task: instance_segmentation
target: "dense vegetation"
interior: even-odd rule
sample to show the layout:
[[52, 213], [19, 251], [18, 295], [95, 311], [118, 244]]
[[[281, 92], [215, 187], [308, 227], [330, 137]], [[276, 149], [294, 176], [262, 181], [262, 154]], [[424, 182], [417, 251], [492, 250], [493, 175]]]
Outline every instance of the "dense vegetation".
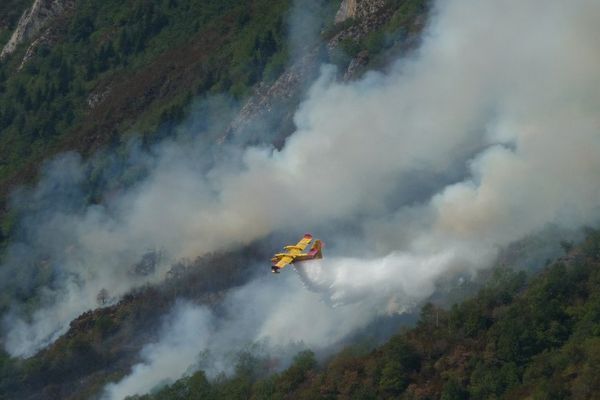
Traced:
[[[288, 0], [242, 2], [238, 0], [168, 0], [156, 1], [138, 0], [129, 2], [84, 0], [76, 2], [41, 31], [39, 40], [22, 44], [0, 66], [0, 239], [10, 235], [11, 221], [6, 221], [6, 196], [15, 186], [34, 180], [43, 161], [62, 151], [75, 150], [87, 156], [102, 148], [123, 146], [134, 133], [143, 135], [145, 143], [151, 143], [171, 134], [190, 109], [193, 99], [224, 93], [235, 99], [244, 99], [258, 82], [270, 82], [282, 72], [288, 60], [288, 21], [292, 2]], [[345, 68], [353, 55], [366, 50], [370, 56], [370, 66], [384, 65], [390, 55], [407, 46], [422, 27], [428, 0], [388, 0], [383, 10], [385, 25], [375, 27], [365, 38], [345, 38], [329, 60]], [[23, 10], [33, 2], [29, 0], [11, 0], [0, 4], [0, 43], [5, 44]], [[357, 22], [349, 20], [341, 25], [322, 28], [322, 37], [326, 40]], [[325, 21], [331, 21], [339, 0], [320, 0]]]
[[[0, 189], [5, 194], [14, 183], [33, 177], [40, 161], [61, 150], [74, 149], [88, 153], [105, 144], [117, 141], [128, 131], [155, 132], [161, 124], [178, 120], [183, 117], [185, 108], [194, 96], [225, 92], [235, 97], [245, 96], [256, 81], [277, 77], [287, 60], [286, 23], [289, 0], [241, 2], [237, 0], [221, 1], [175, 0], [153, 1], [138, 0], [129, 2], [88, 0], [78, 2], [44, 30], [43, 39], [30, 48], [30, 43], [22, 45], [0, 65]], [[2, 4], [0, 11], [6, 22], [0, 29], [3, 41], [16, 23], [16, 11], [20, 13], [29, 2], [13, 0]], [[22, 64], [25, 53], [32, 56]]]
[[319, 367], [312, 352], [301, 352], [289, 368], [279, 373], [268, 375], [268, 362], [247, 356], [241, 358], [234, 376], [209, 382], [201, 370], [155, 393], [132, 398], [140, 400], [235, 399], [340, 399], [383, 399], [387, 398], [456, 400], [468, 398], [477, 399], [595, 399], [600, 391], [600, 382], [597, 377], [600, 366], [600, 233], [594, 231], [583, 245], [548, 267], [544, 272], [528, 280], [525, 273], [498, 267], [489, 283], [473, 298], [447, 309], [428, 304], [423, 307], [417, 327], [395, 335], [384, 345], [372, 351], [367, 351], [359, 346], [349, 347]]
[[[85, 165], [85, 182], [81, 190], [89, 203], [101, 203], [107, 194], [117, 193], [143, 178], [146, 172], [141, 165], [132, 165], [129, 158], [131, 132], [141, 133], [140, 146], [146, 149], [164, 137], [171, 137], [185, 130], [204, 132], [209, 124], [213, 135], [208, 141], [226, 130], [232, 118], [229, 98], [246, 96], [257, 82], [268, 83], [280, 74], [288, 58], [288, 24], [290, 1], [253, 1], [251, 6], [238, 0], [205, 2], [182, 0], [152, 2], [140, 0], [128, 3], [81, 1], [42, 31], [43, 40], [33, 47], [26, 43], [0, 65], [0, 226], [0, 251], [18, 236], [19, 221], [23, 213], [34, 214], [36, 205], [6, 206], [6, 194], [15, 186], [34, 179], [42, 162], [61, 150], [78, 150], [93, 160]], [[406, 45], [402, 38], [415, 29], [415, 22], [425, 11], [426, 0], [390, 0], [381, 12], [385, 15], [383, 26], [374, 26], [370, 35], [386, 36], [385, 46], [373, 47], [370, 39], [344, 39], [372, 55], [393, 53], [396, 47]], [[36, 282], [24, 288], [6, 287], [0, 297], [0, 313], [6, 311], [17, 291], [20, 299], [36, 305], [37, 288], [46, 284], [50, 274], [36, 273]], [[281, 114], [285, 128], [292, 128], [292, 111], [303, 93], [297, 93], [287, 99]], [[331, 21], [339, 0], [321, 0], [318, 11], [326, 16], [323, 21]], [[205, 122], [178, 127], [178, 122], [188, 114], [198, 115], [211, 114]], [[206, 113], [191, 104], [192, 100], [225, 92], [227, 97], [211, 96], [210, 107]], [[320, 32], [325, 40], [357, 23], [351, 20]], [[3, 5], [8, 27], [14, 29], [17, 18]], [[351, 53], [339, 58], [334, 51], [333, 57], [343, 71]], [[31, 2], [13, 0], [13, 9], [21, 10]], [[289, 131], [282, 129], [272, 136], [282, 140]], [[224, 106], [215, 105], [215, 99], [224, 99]], [[32, 55], [20, 68], [24, 54]]]

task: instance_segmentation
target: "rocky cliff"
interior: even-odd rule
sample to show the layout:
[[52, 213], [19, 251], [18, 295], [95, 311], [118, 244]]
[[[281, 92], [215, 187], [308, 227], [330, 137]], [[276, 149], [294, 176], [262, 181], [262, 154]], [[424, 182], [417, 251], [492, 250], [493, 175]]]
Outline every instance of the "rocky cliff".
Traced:
[[69, 8], [73, 6], [73, 0], [35, 0], [34, 4], [24, 12], [20, 19], [16, 28], [11, 37], [0, 53], [0, 60], [5, 58], [12, 53], [13, 53], [19, 44], [33, 40], [52, 20], [61, 15]]
[[[340, 51], [340, 44], [344, 41], [351, 41], [357, 43], [371, 32], [375, 31], [383, 26], [392, 17], [394, 10], [384, 8], [385, 0], [343, 0], [335, 16], [335, 24], [340, 28], [345, 20], [352, 18], [353, 22], [340, 30], [327, 41], [325, 55], [317, 48], [307, 51], [305, 55], [285, 70], [276, 81], [270, 84], [261, 83], [255, 87], [253, 96], [249, 98], [227, 130], [218, 141], [223, 142], [238, 136], [243, 136], [247, 142], [252, 142], [252, 130], [256, 127], [275, 127], [274, 131], [279, 132], [277, 137], [271, 138], [274, 143], [278, 146], [282, 145], [285, 138], [294, 129], [292, 120], [294, 108], [291, 104], [299, 102], [303, 95], [307, 82], [311, 82], [318, 72], [320, 62], [329, 62], [333, 54]], [[341, 73], [341, 77], [345, 80], [354, 79], [360, 72], [362, 67], [368, 63], [369, 59], [368, 51], [361, 51], [353, 57]]]
[[335, 17], [335, 23], [339, 23], [351, 18], [364, 18], [379, 11], [385, 4], [385, 0], [343, 0]]

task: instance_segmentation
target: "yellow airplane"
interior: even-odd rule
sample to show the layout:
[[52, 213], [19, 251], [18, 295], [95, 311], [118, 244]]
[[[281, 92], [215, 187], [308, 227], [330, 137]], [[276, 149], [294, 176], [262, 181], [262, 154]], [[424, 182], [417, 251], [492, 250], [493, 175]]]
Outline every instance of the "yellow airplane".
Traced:
[[276, 253], [271, 260], [272, 262], [272, 273], [279, 273], [279, 270], [291, 263], [322, 258], [322, 244], [321, 240], [316, 240], [308, 253], [304, 253], [302, 252], [312, 240], [312, 235], [307, 233], [303, 237], [296, 245], [283, 246], [287, 253]]

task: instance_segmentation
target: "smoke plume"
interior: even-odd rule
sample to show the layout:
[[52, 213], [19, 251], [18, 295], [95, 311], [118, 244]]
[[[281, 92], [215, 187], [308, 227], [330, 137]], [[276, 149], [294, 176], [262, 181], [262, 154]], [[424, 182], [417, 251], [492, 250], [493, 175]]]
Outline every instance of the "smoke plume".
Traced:
[[[333, 67], [325, 67], [295, 116], [297, 129], [281, 151], [257, 147], [245, 150], [242, 169], [215, 172], [214, 182], [219, 202], [194, 215], [198, 220], [195, 237], [199, 237], [212, 220], [227, 221], [211, 233], [214, 241], [233, 243], [236, 237], [256, 237], [297, 226], [330, 232], [324, 225], [357, 220], [361, 231], [359, 246], [369, 258], [340, 257], [346, 235], [338, 230], [325, 240], [334, 244], [324, 260], [298, 267], [306, 283], [329, 301], [314, 303], [314, 292], [290, 290], [291, 281], [254, 281], [235, 307], [241, 321], [250, 314], [260, 328], [247, 330], [246, 341], [268, 338], [275, 341], [305, 340], [310, 347], [327, 346], [382, 313], [404, 311], [433, 293], [436, 281], [449, 273], [474, 271], [488, 266], [502, 247], [525, 236], [538, 233], [550, 224], [572, 229], [598, 219], [600, 159], [596, 156], [600, 148], [597, 87], [600, 76], [600, 50], [596, 40], [600, 5], [592, 1], [510, 2], [455, 0], [437, 3], [421, 48], [409, 60], [400, 60], [388, 74], [371, 73], [351, 84], [336, 83]], [[286, 306], [245, 309], [266, 292], [284, 300]], [[430, 177], [419, 186], [414, 177]], [[416, 192], [428, 195], [420, 199], [406, 192]]]

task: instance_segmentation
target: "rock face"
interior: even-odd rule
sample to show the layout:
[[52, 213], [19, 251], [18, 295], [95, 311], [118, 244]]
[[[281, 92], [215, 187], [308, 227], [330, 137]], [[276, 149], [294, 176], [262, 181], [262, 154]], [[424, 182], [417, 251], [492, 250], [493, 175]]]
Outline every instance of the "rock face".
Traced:
[[353, 77], [357, 75], [358, 71], [363, 67], [369, 62], [369, 54], [367, 50], [363, 50], [354, 57], [350, 62], [344, 74], [343, 79], [345, 81], [350, 81]]
[[339, 23], [351, 18], [361, 19], [373, 14], [380, 10], [385, 4], [385, 0], [343, 0], [335, 17], [335, 23]]
[[[219, 137], [218, 142], [222, 143], [237, 137], [252, 138], [252, 130], [275, 131], [280, 131], [279, 137], [272, 137], [267, 140], [280, 146], [287, 135], [293, 131], [293, 111], [284, 111], [296, 109], [293, 105], [299, 102], [307, 89], [306, 82], [310, 82], [317, 76], [322, 59], [318, 46], [311, 50], [307, 50], [305, 56], [287, 68], [277, 80], [271, 84], [259, 84], [254, 89], [254, 93], [243, 106], [234, 120], [223, 134]], [[384, 10], [385, 0], [343, 0], [335, 18], [335, 22], [339, 23], [350, 18], [355, 19], [354, 23], [342, 30], [329, 40], [326, 46], [330, 54], [336, 51], [341, 41], [350, 40], [357, 42], [362, 38], [385, 23], [391, 16], [393, 12]], [[343, 76], [343, 80], [351, 80], [369, 60], [369, 53], [364, 51], [353, 58]]]
[[72, 6], [72, 0], [35, 0], [34, 4], [24, 12], [20, 19], [16, 28], [7, 44], [5, 45], [0, 54], [0, 60], [5, 58], [13, 52], [19, 44], [32, 39], [54, 18], [62, 14], [68, 8]]
[[[385, 4], [384, 0], [344, 0], [341, 5], [336, 16], [336, 24], [350, 18], [354, 18], [355, 22], [335, 35], [328, 43], [328, 47], [330, 51], [336, 48], [342, 40], [348, 40], [357, 42], [361, 39], [387, 22], [392, 15], [393, 11], [382, 8]], [[346, 16], [342, 19], [337, 19]]]
[[[303, 57], [285, 70], [273, 84], [262, 83], [256, 86], [253, 94], [243, 106], [225, 133], [217, 140], [220, 144], [235, 136], [243, 136], [248, 137], [254, 128], [263, 129], [270, 124], [275, 124], [280, 128], [291, 121], [295, 107], [292, 105], [299, 101], [306, 87], [306, 83], [315, 78], [318, 72], [319, 62], [318, 48], [314, 48]], [[268, 140], [279, 144], [281, 138], [273, 137]]]
[[335, 21], [336, 24], [344, 21], [349, 18], [353, 18], [356, 14], [357, 0], [343, 0], [337, 13], [336, 12]]

